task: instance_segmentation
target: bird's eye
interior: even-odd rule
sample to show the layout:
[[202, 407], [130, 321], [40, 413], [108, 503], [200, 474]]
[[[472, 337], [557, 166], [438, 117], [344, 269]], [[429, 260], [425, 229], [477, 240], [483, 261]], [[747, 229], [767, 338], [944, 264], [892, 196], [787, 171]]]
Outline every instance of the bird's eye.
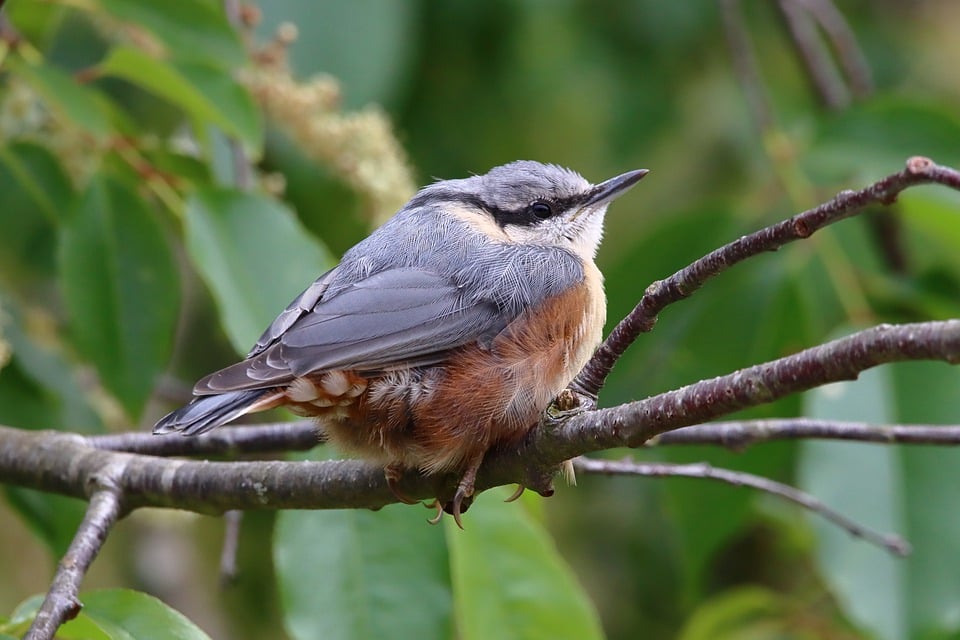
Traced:
[[529, 209], [532, 214], [538, 218], [543, 219], [549, 218], [553, 213], [550, 205], [541, 201], [536, 201], [530, 205]]

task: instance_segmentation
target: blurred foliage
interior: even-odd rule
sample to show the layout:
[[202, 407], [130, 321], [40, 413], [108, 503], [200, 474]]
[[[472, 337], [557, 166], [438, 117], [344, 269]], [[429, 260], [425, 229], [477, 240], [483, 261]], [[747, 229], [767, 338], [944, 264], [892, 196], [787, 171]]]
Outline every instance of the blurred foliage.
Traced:
[[[459, 177], [522, 157], [567, 165], [595, 181], [638, 167], [653, 170], [643, 185], [613, 207], [599, 261], [607, 279], [611, 323], [625, 315], [648, 284], [727, 241], [899, 169], [910, 154], [960, 165], [960, 72], [955, 32], [960, 6], [950, 0], [838, 2], [871, 67], [876, 90], [840, 110], [822, 107], [773, 2], [743, 0], [743, 12], [773, 116], [767, 125], [748, 109], [730, 57], [719, 2], [632, 0], [394, 2], [390, 0], [267, 3], [242, 9], [243, 27], [233, 28], [216, 0], [110, 0], [8, 0], [0, 21], [0, 423], [88, 432], [148, 425], [179, 401], [188, 382], [242, 354], [274, 313], [430, 177]], [[710, 462], [797, 483], [868, 525], [905, 534], [915, 545], [915, 555], [900, 561], [748, 490], [693, 481], [587, 478], [551, 500], [500, 505], [491, 491], [466, 515], [467, 532], [425, 526], [426, 513], [406, 505], [372, 513], [286, 513], [245, 518], [239, 583], [221, 597], [215, 595], [218, 530], [203, 519], [137, 514], [113, 536], [98, 564], [115, 565], [133, 590], [88, 591], [82, 616], [63, 629], [63, 637], [369, 637], [852, 638], [956, 638], [960, 632], [959, 523], [955, 514], [958, 453], [949, 449], [808, 442], [765, 445], [740, 454], [698, 447], [638, 451], [637, 458]], [[884, 228], [873, 211], [723, 274], [663, 316], [617, 366], [600, 400], [610, 406], [780, 356], [875, 322], [960, 317], [960, 194], [927, 187], [904, 194]], [[910, 363], [743, 414], [960, 424], [958, 373], [942, 365]], [[0, 592], [0, 637], [20, 634], [39, 601], [18, 602], [47, 578], [19, 565], [24, 544], [62, 552], [79, 517], [77, 501], [11, 490], [3, 507], [29, 525], [18, 534], [0, 533]]]

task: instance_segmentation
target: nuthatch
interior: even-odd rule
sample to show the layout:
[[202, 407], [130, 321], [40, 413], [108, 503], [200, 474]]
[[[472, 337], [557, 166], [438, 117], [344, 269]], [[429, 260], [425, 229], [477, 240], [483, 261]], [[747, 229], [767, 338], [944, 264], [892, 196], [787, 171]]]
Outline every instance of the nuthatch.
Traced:
[[300, 415], [317, 417], [331, 440], [343, 450], [383, 464], [390, 489], [403, 500], [396, 484], [404, 469], [417, 469], [426, 474], [454, 471], [462, 475], [453, 499], [446, 507], [459, 523], [464, 501], [472, 497], [477, 471], [490, 448], [517, 442], [532, 428], [553, 399], [569, 384], [599, 344], [606, 314], [602, 277], [594, 262], [607, 205], [648, 173], [637, 169], [593, 186], [571, 169], [519, 160], [470, 178], [440, 181], [422, 189], [395, 216], [345, 254], [340, 263], [305, 290], [270, 325], [244, 360], [204, 377], [194, 387], [195, 400], [158, 421], [153, 433], [200, 434], [251, 412], [284, 406]]

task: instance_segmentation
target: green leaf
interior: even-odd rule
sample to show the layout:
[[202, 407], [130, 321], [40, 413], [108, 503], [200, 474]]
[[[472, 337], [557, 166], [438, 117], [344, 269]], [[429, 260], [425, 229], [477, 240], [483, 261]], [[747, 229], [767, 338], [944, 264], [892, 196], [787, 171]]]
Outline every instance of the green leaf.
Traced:
[[259, 154], [263, 136], [262, 125], [259, 114], [248, 93], [228, 73], [210, 65], [196, 62], [171, 62], [159, 60], [129, 46], [116, 46], [99, 65], [101, 75], [121, 78], [154, 94], [183, 109], [188, 116], [200, 122], [216, 125], [227, 133], [240, 139], [250, 151]]
[[426, 524], [427, 510], [411, 505], [392, 505], [376, 512], [356, 510], [320, 511], [288, 511], [278, 514], [274, 546], [274, 558], [284, 605], [286, 628], [292, 637], [303, 640], [322, 638], [329, 640], [397, 637], [402, 638], [445, 639], [451, 637], [451, 604], [447, 553], [442, 529]]
[[[903, 491], [905, 481], [895, 448], [830, 441], [807, 441], [802, 444], [797, 474], [800, 486], [828, 505], [858, 522], [885, 532], [904, 532]], [[821, 570], [845, 612], [862, 627], [870, 629], [880, 638], [909, 638], [905, 591], [906, 565], [883, 550], [854, 539], [834, 525], [814, 517], [812, 524], [817, 540], [816, 556]], [[875, 368], [862, 373], [858, 381], [830, 384], [807, 393], [805, 415], [813, 418], [866, 421], [881, 424], [893, 422], [895, 418], [889, 393], [891, 381], [889, 368]]]
[[[912, 637], [936, 638], [959, 637], [960, 627], [957, 605], [960, 600], [960, 580], [954, 563], [944, 560], [960, 558], [960, 512], [956, 509], [957, 489], [960, 485], [960, 467], [957, 450], [948, 446], [900, 447], [901, 464], [906, 481], [904, 507], [906, 534], [913, 546], [913, 552], [906, 562], [910, 577], [905, 585]], [[892, 395], [896, 411], [894, 419], [899, 422], [942, 424], [960, 424], [960, 408], [956, 402], [960, 392], [960, 368], [942, 363], [910, 362], [891, 367], [893, 388], [886, 391]]]
[[13, 73], [24, 79], [50, 106], [52, 110], [84, 129], [92, 136], [98, 139], [105, 139], [111, 134], [112, 130], [104, 105], [105, 101], [94, 89], [80, 84], [66, 72], [45, 63], [32, 65], [15, 56], [7, 56], [5, 63]]
[[942, 268], [945, 263], [949, 264], [954, 272], [960, 272], [960, 253], [957, 249], [960, 245], [960, 196], [957, 192], [931, 186], [919, 191], [912, 190], [901, 195], [898, 199], [898, 206], [903, 214], [902, 218], [906, 227], [911, 233], [908, 237], [911, 262], [915, 263], [917, 270], [935, 269]]
[[[121, 589], [106, 589], [83, 593], [80, 598], [83, 608], [78, 625], [94, 625], [112, 640], [209, 640], [209, 636], [187, 618], [155, 597], [136, 591]], [[74, 620], [65, 624], [57, 634], [67, 637], [83, 637], [74, 626]]]
[[[853, 540], [835, 528], [815, 523], [820, 567], [848, 614], [862, 626], [872, 630], [881, 638], [922, 637], [954, 637], [960, 630], [955, 604], [960, 600], [960, 582], [952, 565], [943, 559], [960, 556], [960, 517], [955, 510], [955, 488], [960, 482], [956, 451], [939, 447], [874, 446], [832, 442], [808, 442], [803, 445], [800, 472], [802, 485], [834, 508], [859, 521], [883, 531], [897, 531], [913, 544], [913, 553], [906, 560], [892, 559], [883, 551]], [[835, 384], [807, 393], [807, 416], [822, 418], [862, 420], [879, 424], [905, 422], [956, 424], [960, 419], [956, 399], [960, 386], [960, 370], [941, 363], [915, 362], [866, 371], [857, 382]]]
[[26, 39], [39, 49], [46, 50], [55, 37], [58, 29], [61, 25], [64, 15], [67, 11], [66, 7], [47, 2], [13, 1], [6, 4], [4, 10], [8, 19], [15, 29], [18, 35]]
[[[113, 640], [112, 636], [106, 633], [94, 623], [82, 611], [76, 618], [58, 629], [56, 637], [59, 640]], [[24, 635], [35, 617], [44, 599], [44, 594], [37, 594], [20, 603], [16, 608], [7, 625], [0, 624], [0, 631], [5, 629], [20, 638]]]
[[148, 31], [164, 44], [169, 55], [180, 60], [196, 60], [228, 70], [233, 70], [246, 62], [246, 53], [238, 35], [228, 22], [219, 3], [212, 3], [201, 0], [177, 0], [176, 11], [171, 11], [170, 3], [163, 0], [97, 0], [100, 6], [115, 17]]
[[495, 638], [502, 639], [602, 638], [603, 634], [595, 609], [568, 566], [559, 554], [549, 534], [518, 504], [502, 504], [510, 492], [506, 487], [482, 493], [465, 517], [465, 530], [459, 530], [450, 518], [445, 519], [451, 566], [458, 634], [464, 640]]
[[907, 158], [917, 155], [926, 155], [943, 164], [956, 165], [960, 160], [960, 153], [955, 142], [960, 136], [960, 118], [955, 110], [942, 104], [894, 97], [883, 97], [855, 105], [823, 120], [815, 143], [803, 160], [805, 171], [823, 181], [847, 180], [853, 174], [862, 180], [873, 179], [901, 170]]
[[0, 263], [3, 267], [4, 279], [15, 285], [24, 283], [17, 276], [25, 271], [48, 275], [53, 273], [57, 224], [65, 217], [65, 213], [72, 205], [74, 191], [58, 160], [44, 147], [28, 142], [16, 142], [0, 148], [0, 191], [3, 195], [3, 205], [0, 209], [0, 226], [3, 230], [3, 240], [0, 244]]
[[215, 67], [195, 62], [180, 62], [175, 65], [176, 70], [194, 87], [198, 88], [208, 103], [215, 106], [220, 115], [220, 119], [212, 121], [224, 129], [224, 131], [237, 137], [244, 143], [249, 151], [255, 153], [257, 159], [263, 144], [264, 133], [260, 110], [244, 87], [234, 80], [230, 73], [225, 73]]
[[237, 351], [244, 354], [280, 311], [318, 276], [334, 264], [326, 249], [302, 227], [291, 211], [275, 200], [264, 196], [226, 189], [199, 190], [189, 198], [186, 208], [186, 244], [191, 258], [214, 296], [227, 334]]
[[133, 418], [139, 415], [153, 387], [156, 377], [165, 367], [170, 354], [179, 301], [177, 272], [162, 228], [145, 202], [126, 186], [107, 178], [95, 176], [63, 231], [60, 255], [61, 284], [69, 314], [71, 334], [78, 349], [95, 364], [104, 384], [119, 400]]
[[53, 318], [36, 309], [28, 313], [10, 297], [0, 295], [0, 336], [10, 344], [12, 359], [8, 366], [0, 369], [0, 423], [27, 429], [62, 429], [90, 433], [100, 431], [103, 424], [89, 403], [88, 392], [79, 384], [76, 366], [65, 357], [62, 344], [57, 334]]
[[684, 626], [677, 640], [744, 640], [772, 638], [791, 638], [800, 636], [787, 635], [783, 633], [788, 624], [784, 599], [773, 592], [757, 587], [742, 587], [725, 592], [708, 600], [695, 610]]

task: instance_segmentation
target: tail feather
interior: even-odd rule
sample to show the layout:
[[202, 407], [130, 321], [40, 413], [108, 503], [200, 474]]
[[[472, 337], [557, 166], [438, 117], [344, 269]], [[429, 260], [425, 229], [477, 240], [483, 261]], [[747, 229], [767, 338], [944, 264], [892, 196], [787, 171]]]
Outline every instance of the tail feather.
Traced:
[[270, 389], [237, 391], [197, 397], [188, 404], [166, 415], [157, 422], [153, 430], [153, 434], [165, 434], [173, 432], [180, 432], [184, 435], [189, 436], [201, 434], [227, 423], [251, 411], [264, 410], [271, 407], [271, 395], [276, 395], [276, 390]]

